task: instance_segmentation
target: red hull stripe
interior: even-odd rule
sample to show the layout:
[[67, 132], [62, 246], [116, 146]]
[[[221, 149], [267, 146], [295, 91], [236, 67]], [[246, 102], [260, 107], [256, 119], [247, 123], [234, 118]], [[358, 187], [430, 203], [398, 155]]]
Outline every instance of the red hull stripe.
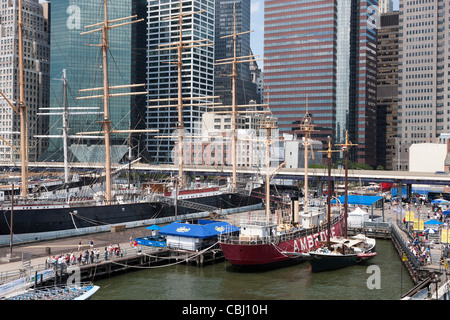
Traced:
[[[294, 258], [293, 256], [289, 256], [282, 253], [283, 252], [300, 252], [305, 253], [319, 247], [319, 241], [327, 241], [327, 229], [319, 232], [287, 241], [283, 241], [276, 244], [240, 244], [220, 243], [222, 249], [225, 257], [231, 264], [243, 266], [253, 266], [278, 263]], [[331, 228], [332, 237], [337, 237], [342, 235], [343, 220], [342, 218], [335, 224]]]

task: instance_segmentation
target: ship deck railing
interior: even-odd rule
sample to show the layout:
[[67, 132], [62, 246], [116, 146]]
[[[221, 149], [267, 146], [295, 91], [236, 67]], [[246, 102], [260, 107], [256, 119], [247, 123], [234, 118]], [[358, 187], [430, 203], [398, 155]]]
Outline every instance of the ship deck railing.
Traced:
[[[238, 235], [232, 235], [224, 233], [219, 235], [218, 240], [222, 243], [240, 245], [247, 245], [270, 244], [276, 244], [280, 242], [293, 240], [302, 237], [310, 235], [324, 230], [327, 228], [326, 223], [325, 223], [320, 226], [315, 226], [311, 228], [299, 228], [293, 231], [284, 232], [264, 237], [256, 236], [241, 237]], [[337, 217], [333, 218], [331, 222], [332, 225], [338, 222], [340, 218], [338, 215]]]
[[92, 289], [92, 283], [84, 283], [77, 286], [54, 286], [42, 287], [25, 291], [9, 297], [3, 298], [6, 300], [72, 300], [77, 298], [91, 289]]
[[[84, 249], [83, 252], [83, 258], [81, 262], [75, 261], [77, 262], [67, 264], [65, 263], [54, 263], [56, 262], [49, 263], [46, 261], [42, 263], [31, 263], [31, 260], [40, 257], [26, 253], [22, 253], [22, 268], [18, 270], [18, 269], [3, 271], [0, 272], [0, 285], [25, 277], [31, 278], [33, 276], [38, 273], [51, 269], [55, 272], [57, 270], [61, 270], [65, 272], [70, 271], [69, 268], [83, 267], [89, 265], [96, 265], [100, 263], [109, 262], [126, 257], [133, 257], [145, 254], [151, 254], [156, 250], [158, 250], [162, 248], [140, 245], [130, 248], [126, 247], [121, 247], [118, 255], [114, 250], [109, 252], [106, 257], [103, 252], [99, 254], [98, 258], [96, 257], [91, 261], [90, 255], [87, 261], [84, 256]], [[77, 253], [76, 257], [78, 258], [79, 254]]]

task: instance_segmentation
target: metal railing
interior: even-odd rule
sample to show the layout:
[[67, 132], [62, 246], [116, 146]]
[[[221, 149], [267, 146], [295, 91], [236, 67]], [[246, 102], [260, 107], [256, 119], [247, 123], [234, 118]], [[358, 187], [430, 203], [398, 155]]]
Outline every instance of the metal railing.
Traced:
[[[106, 256], [104, 252], [99, 254], [98, 258], [94, 255], [92, 261], [90, 254], [87, 260], [85, 258], [80, 261], [76, 260], [75, 263], [69, 262], [69, 265], [65, 262], [61, 264], [52, 262], [48, 263], [49, 262], [35, 264], [31, 263], [26, 266], [22, 263], [23, 268], [4, 271], [0, 272], [0, 284], [2, 284], [28, 276], [33, 276], [36, 272], [38, 273], [49, 269], [58, 270], [62, 269], [63, 271], [71, 267], [81, 267], [93, 264], [97, 264], [117, 260], [125, 257], [135, 257], [144, 254], [148, 254], [155, 251], [161, 250], [163, 248], [137, 245], [137, 247], [129, 248], [121, 248], [119, 254], [115, 252], [109, 253]], [[30, 255], [24, 253], [21, 261], [29, 259], [24, 255]], [[76, 256], [79, 257], [79, 251]]]
[[[326, 222], [321, 227], [316, 226], [312, 228], [304, 229], [299, 229], [295, 231], [276, 235], [272, 235], [264, 237], [254, 236], [250, 236], [242, 238], [238, 235], [232, 235], [223, 233], [219, 235], [218, 239], [220, 243], [235, 244], [235, 245], [242, 244], [249, 244], [253, 245], [279, 243], [279, 242], [288, 241], [296, 239], [316, 233], [322, 231], [326, 229]], [[331, 224], [336, 224], [341, 217], [338, 216], [332, 219]]]
[[420, 266], [420, 262], [418, 257], [416, 257], [407, 245], [407, 243], [408, 239], [405, 239], [402, 232], [401, 232], [399, 227], [395, 224], [391, 224], [391, 232], [392, 236], [396, 238], [402, 250], [405, 254], [408, 260], [412, 265], [415, 270], [417, 270]]

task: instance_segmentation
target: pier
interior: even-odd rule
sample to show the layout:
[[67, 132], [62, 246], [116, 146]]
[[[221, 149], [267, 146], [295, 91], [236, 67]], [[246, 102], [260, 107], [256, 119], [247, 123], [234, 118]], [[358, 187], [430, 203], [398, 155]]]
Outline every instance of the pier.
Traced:
[[[73, 251], [78, 255], [90, 248], [89, 241], [93, 239], [95, 247], [101, 250], [98, 256], [83, 262], [67, 266], [61, 269], [56, 268], [55, 278], [49, 280], [50, 284], [54, 282], [64, 282], [71, 277], [81, 282], [92, 281], [126, 272], [148, 269], [165, 267], [178, 264], [182, 264], [193, 267], [200, 267], [224, 261], [224, 257], [220, 247], [216, 244], [206, 250], [192, 251], [164, 247], [136, 246], [128, 239], [149, 236], [149, 231], [144, 227], [123, 229], [101, 233], [19, 245], [14, 245], [12, 259], [8, 262], [0, 261], [0, 283], [13, 280], [26, 275], [32, 277], [38, 272], [52, 268], [47, 261], [47, 257], [62, 254], [68, 254]], [[408, 246], [414, 239], [407, 225], [403, 223], [393, 210], [385, 210], [383, 215], [381, 209], [376, 209], [373, 217], [378, 221], [384, 220], [387, 222], [365, 222], [361, 228], [348, 228], [349, 235], [360, 233], [379, 239], [390, 240], [398, 253], [399, 257], [416, 286], [404, 294], [404, 299], [427, 289], [429, 299], [434, 299], [437, 293], [440, 297], [449, 285], [447, 279], [446, 270], [441, 262], [441, 248], [439, 244], [430, 249], [431, 263], [424, 263], [415, 256]], [[236, 226], [240, 214], [230, 214], [220, 218]], [[5, 257], [10, 251], [10, 247], [4, 246], [0, 248], [0, 257]], [[119, 252], [108, 253], [112, 243], [114, 248], [120, 248]], [[82, 241], [82, 250], [78, 252], [78, 243]], [[108, 252], [105, 256], [105, 248]]]
[[[50, 269], [55, 270], [54, 277], [41, 284], [64, 283], [70, 277], [81, 282], [92, 281], [126, 272], [147, 269], [165, 267], [178, 264], [184, 264], [190, 266], [200, 267], [224, 261], [224, 256], [218, 244], [197, 252], [164, 247], [155, 247], [139, 245], [135, 246], [130, 242], [129, 237], [136, 238], [148, 235], [150, 231], [143, 227], [122, 230], [68, 238], [29, 244], [18, 245], [13, 248], [13, 255], [9, 262], [0, 263], [0, 284], [26, 276], [32, 277], [37, 273]], [[60, 265], [48, 263], [47, 258], [62, 254], [66, 255], [74, 252], [77, 258], [87, 250], [90, 250], [90, 239], [94, 240], [95, 248], [99, 248], [99, 254], [79, 262]], [[5, 257], [11, 248], [3, 246], [0, 250], [0, 256]], [[78, 252], [78, 243], [80, 239], [83, 244], [82, 249]]]
[[370, 237], [377, 239], [392, 239], [391, 225], [390, 223], [382, 222], [366, 222], [363, 226], [359, 227], [348, 227], [348, 235], [364, 234], [365, 236]]
[[221, 251], [216, 248], [212, 248], [203, 252], [193, 252], [181, 250], [177, 250], [168, 248], [161, 248], [142, 246], [136, 248], [126, 249], [123, 253], [116, 256], [108, 257], [108, 259], [102, 258], [97, 262], [80, 265], [70, 266], [65, 269], [65, 277], [69, 276], [71, 272], [79, 272], [80, 280], [83, 282], [108, 277], [125, 272], [169, 266], [179, 264], [183, 264], [193, 266], [202, 267], [209, 264], [224, 261], [224, 257]]

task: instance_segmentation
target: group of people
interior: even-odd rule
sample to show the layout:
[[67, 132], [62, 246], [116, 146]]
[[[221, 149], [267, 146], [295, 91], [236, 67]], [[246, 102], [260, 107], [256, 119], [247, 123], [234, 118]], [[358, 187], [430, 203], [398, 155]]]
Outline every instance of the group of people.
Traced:
[[[54, 256], [49, 256], [46, 261], [46, 268], [55, 267], [59, 265], [69, 266], [73, 266], [78, 265], [78, 266], [100, 262], [100, 249], [94, 247], [94, 243], [92, 239], [90, 241], [90, 248], [83, 251], [82, 245], [82, 241], [80, 239], [78, 246], [78, 251], [74, 251], [72, 250], [70, 254], [66, 254], [62, 253], [58, 255]], [[114, 257], [118, 257], [123, 254], [119, 244], [118, 243], [116, 247], [111, 244], [109, 246], [104, 248], [104, 252], [103, 257], [105, 261], [110, 259]]]
[[66, 254], [62, 253], [60, 255], [49, 257], [47, 259], [47, 267], [55, 267], [58, 265], [70, 266], [71, 265], [82, 265], [90, 263], [99, 262], [100, 250], [97, 248], [93, 248], [92, 250], [88, 250], [76, 252], [72, 251], [70, 254]]
[[419, 260], [420, 265], [429, 265], [432, 263], [430, 251], [430, 246], [423, 243], [420, 243], [416, 237], [413, 242], [409, 241], [408, 241], [407, 245], [410, 250], [415, 257]]

